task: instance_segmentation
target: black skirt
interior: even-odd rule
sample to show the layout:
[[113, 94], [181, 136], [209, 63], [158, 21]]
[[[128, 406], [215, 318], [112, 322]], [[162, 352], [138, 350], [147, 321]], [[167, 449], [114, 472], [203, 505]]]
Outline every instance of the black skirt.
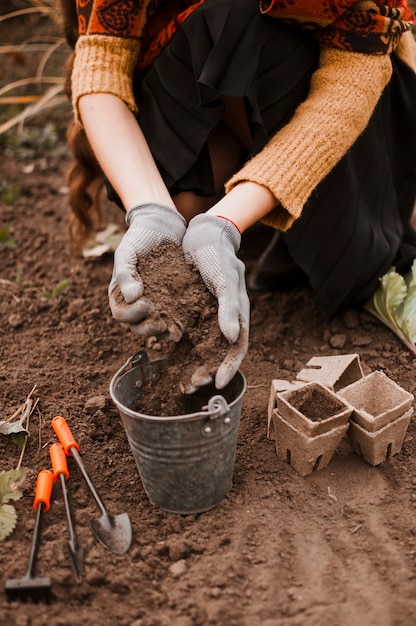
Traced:
[[[306, 32], [260, 14], [257, 0], [207, 0], [191, 14], [146, 75], [134, 86], [139, 112], [139, 121], [162, 176], [172, 195], [182, 191], [191, 191], [204, 196], [215, 195], [207, 139], [212, 129], [220, 122], [224, 107], [222, 95], [244, 98], [254, 144], [254, 154], [261, 150], [269, 138], [290, 119], [299, 103], [307, 96], [311, 77], [318, 65], [319, 47]], [[363, 303], [377, 289], [379, 277], [393, 265], [404, 272], [416, 254], [416, 234], [409, 224], [416, 196], [416, 117], [413, 112], [416, 99], [416, 74], [393, 55], [394, 76], [383, 94], [365, 131], [335, 168], [315, 190], [304, 209], [301, 217], [283, 236], [293, 258], [309, 278], [318, 307], [328, 318], [348, 306]]]
[[135, 95], [139, 110], [139, 121], [165, 182], [172, 194], [191, 190], [203, 196], [211, 196], [215, 194], [206, 140], [211, 131], [221, 120], [224, 109], [223, 96], [244, 98], [254, 141], [254, 153], [258, 152], [278, 129], [289, 120], [298, 105], [307, 95], [311, 76], [317, 66], [319, 53], [317, 44], [298, 30], [260, 14], [257, 0], [207, 0], [190, 15], [148, 73], [135, 87]]
[[393, 55], [393, 78], [383, 93], [367, 127], [341, 161], [316, 189], [304, 208], [301, 217], [284, 236], [292, 256], [308, 275], [318, 306], [328, 318], [346, 307], [364, 304], [378, 287], [380, 277], [393, 266], [400, 272], [407, 272], [416, 256], [416, 233], [411, 223], [416, 196], [416, 74], [403, 62]]

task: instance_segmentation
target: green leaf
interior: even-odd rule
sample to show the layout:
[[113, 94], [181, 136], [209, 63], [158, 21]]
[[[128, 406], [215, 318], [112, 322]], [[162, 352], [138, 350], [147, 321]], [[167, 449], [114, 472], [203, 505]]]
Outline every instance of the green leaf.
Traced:
[[401, 315], [401, 322], [405, 333], [414, 345], [416, 342], [416, 258], [413, 262], [412, 269], [405, 277], [407, 288], [407, 296], [403, 304]]
[[23, 494], [22, 487], [27, 474], [27, 468], [20, 467], [22, 468], [0, 472], [0, 503], [5, 503], [11, 500], [17, 500], [21, 498]]
[[13, 185], [4, 183], [0, 185], [0, 200], [6, 204], [12, 205], [21, 197], [22, 193], [22, 186], [18, 184]]
[[9, 248], [14, 249], [18, 246], [17, 245], [15, 241], [10, 235], [11, 229], [12, 231], [12, 227], [10, 224], [0, 228], [0, 245]]
[[3, 542], [13, 531], [16, 525], [17, 521], [17, 514], [15, 509], [12, 505], [6, 504], [0, 504], [0, 542]]
[[45, 292], [44, 297], [49, 298], [47, 299], [57, 298], [69, 287], [71, 283], [68, 279], [64, 279], [60, 281], [59, 281], [50, 292]]
[[64, 279], [60, 281], [55, 286], [52, 292], [52, 297], [59, 297], [70, 285], [70, 281], [66, 279]]
[[16, 446], [21, 450], [23, 449], [24, 443], [25, 445], [27, 435], [23, 432], [18, 432], [20, 433], [12, 433], [11, 437]]
[[393, 331], [401, 340], [412, 353], [416, 356], [416, 258], [413, 262], [411, 271], [404, 277], [397, 272], [393, 266], [380, 280], [380, 286], [367, 303], [364, 308], [376, 317]]

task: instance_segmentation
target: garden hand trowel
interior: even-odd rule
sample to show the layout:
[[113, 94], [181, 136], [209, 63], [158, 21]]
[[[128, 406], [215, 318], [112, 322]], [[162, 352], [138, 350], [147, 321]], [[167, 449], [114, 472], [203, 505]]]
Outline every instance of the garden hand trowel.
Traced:
[[113, 553], [121, 555], [126, 553], [131, 545], [132, 537], [132, 531], [130, 519], [127, 513], [115, 515], [110, 515], [107, 511], [90, 478], [85, 468], [79, 453], [79, 445], [75, 440], [69, 427], [65, 419], [61, 416], [57, 416], [53, 418], [51, 425], [64, 449], [66, 455], [74, 458], [96, 502], [102, 513], [100, 519], [90, 520], [90, 527], [97, 540], [105, 547]]

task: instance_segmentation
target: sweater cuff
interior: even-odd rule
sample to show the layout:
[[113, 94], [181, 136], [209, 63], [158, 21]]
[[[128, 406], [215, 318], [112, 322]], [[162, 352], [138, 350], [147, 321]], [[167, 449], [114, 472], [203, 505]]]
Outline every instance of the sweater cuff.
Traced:
[[78, 108], [78, 103], [81, 96], [93, 93], [108, 93], [118, 96], [132, 111], [136, 112], [137, 108], [134, 98], [132, 86], [132, 78], [139, 51], [139, 45], [138, 40], [98, 35], [88, 35], [79, 38], [76, 46], [74, 64], [72, 74], [72, 98], [75, 120], [81, 124]]
[[385, 86], [391, 77], [391, 61], [389, 56], [346, 52], [331, 48], [321, 50], [320, 66], [313, 76], [308, 97], [297, 109], [293, 117], [268, 143], [264, 149], [243, 166], [226, 184], [227, 193], [240, 182], [249, 181], [264, 185], [270, 190], [281, 205], [267, 215], [262, 221], [280, 230], [287, 230], [300, 215], [304, 206], [312, 192], [345, 154], [365, 128]]

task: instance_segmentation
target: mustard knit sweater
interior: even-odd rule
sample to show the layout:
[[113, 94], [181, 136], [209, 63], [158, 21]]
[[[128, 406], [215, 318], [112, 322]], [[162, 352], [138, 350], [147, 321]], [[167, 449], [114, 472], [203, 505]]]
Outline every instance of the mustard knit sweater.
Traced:
[[[239, 182], [246, 181], [256, 182], [269, 188], [279, 202], [279, 206], [263, 219], [264, 223], [281, 230], [287, 230], [301, 214], [304, 205], [316, 187], [345, 154], [365, 128], [382, 93], [391, 76], [392, 69], [390, 55], [372, 55], [342, 51], [334, 48], [321, 49], [319, 67], [312, 78], [308, 97], [298, 108], [290, 122], [272, 138], [260, 153], [250, 160], [226, 184], [227, 193]], [[416, 73], [416, 43], [410, 31], [403, 35], [395, 51]]]
[[[276, 229], [287, 230], [301, 214], [304, 205], [313, 191], [344, 155], [365, 128], [382, 93], [391, 76], [392, 68], [389, 54], [366, 54], [321, 46], [320, 63], [312, 78], [308, 97], [298, 108], [290, 122], [271, 139], [262, 151], [245, 164], [226, 184], [226, 193], [241, 181], [253, 181], [270, 189], [276, 198], [278, 206], [263, 221]], [[136, 111], [132, 88], [132, 78], [139, 54], [137, 39], [113, 37], [106, 34], [83, 34], [78, 39], [72, 76], [72, 89], [75, 117], [80, 124], [77, 103], [82, 95], [101, 92], [115, 94], [125, 102], [131, 110]], [[402, 35], [395, 52], [416, 72], [416, 42], [410, 30]]]

